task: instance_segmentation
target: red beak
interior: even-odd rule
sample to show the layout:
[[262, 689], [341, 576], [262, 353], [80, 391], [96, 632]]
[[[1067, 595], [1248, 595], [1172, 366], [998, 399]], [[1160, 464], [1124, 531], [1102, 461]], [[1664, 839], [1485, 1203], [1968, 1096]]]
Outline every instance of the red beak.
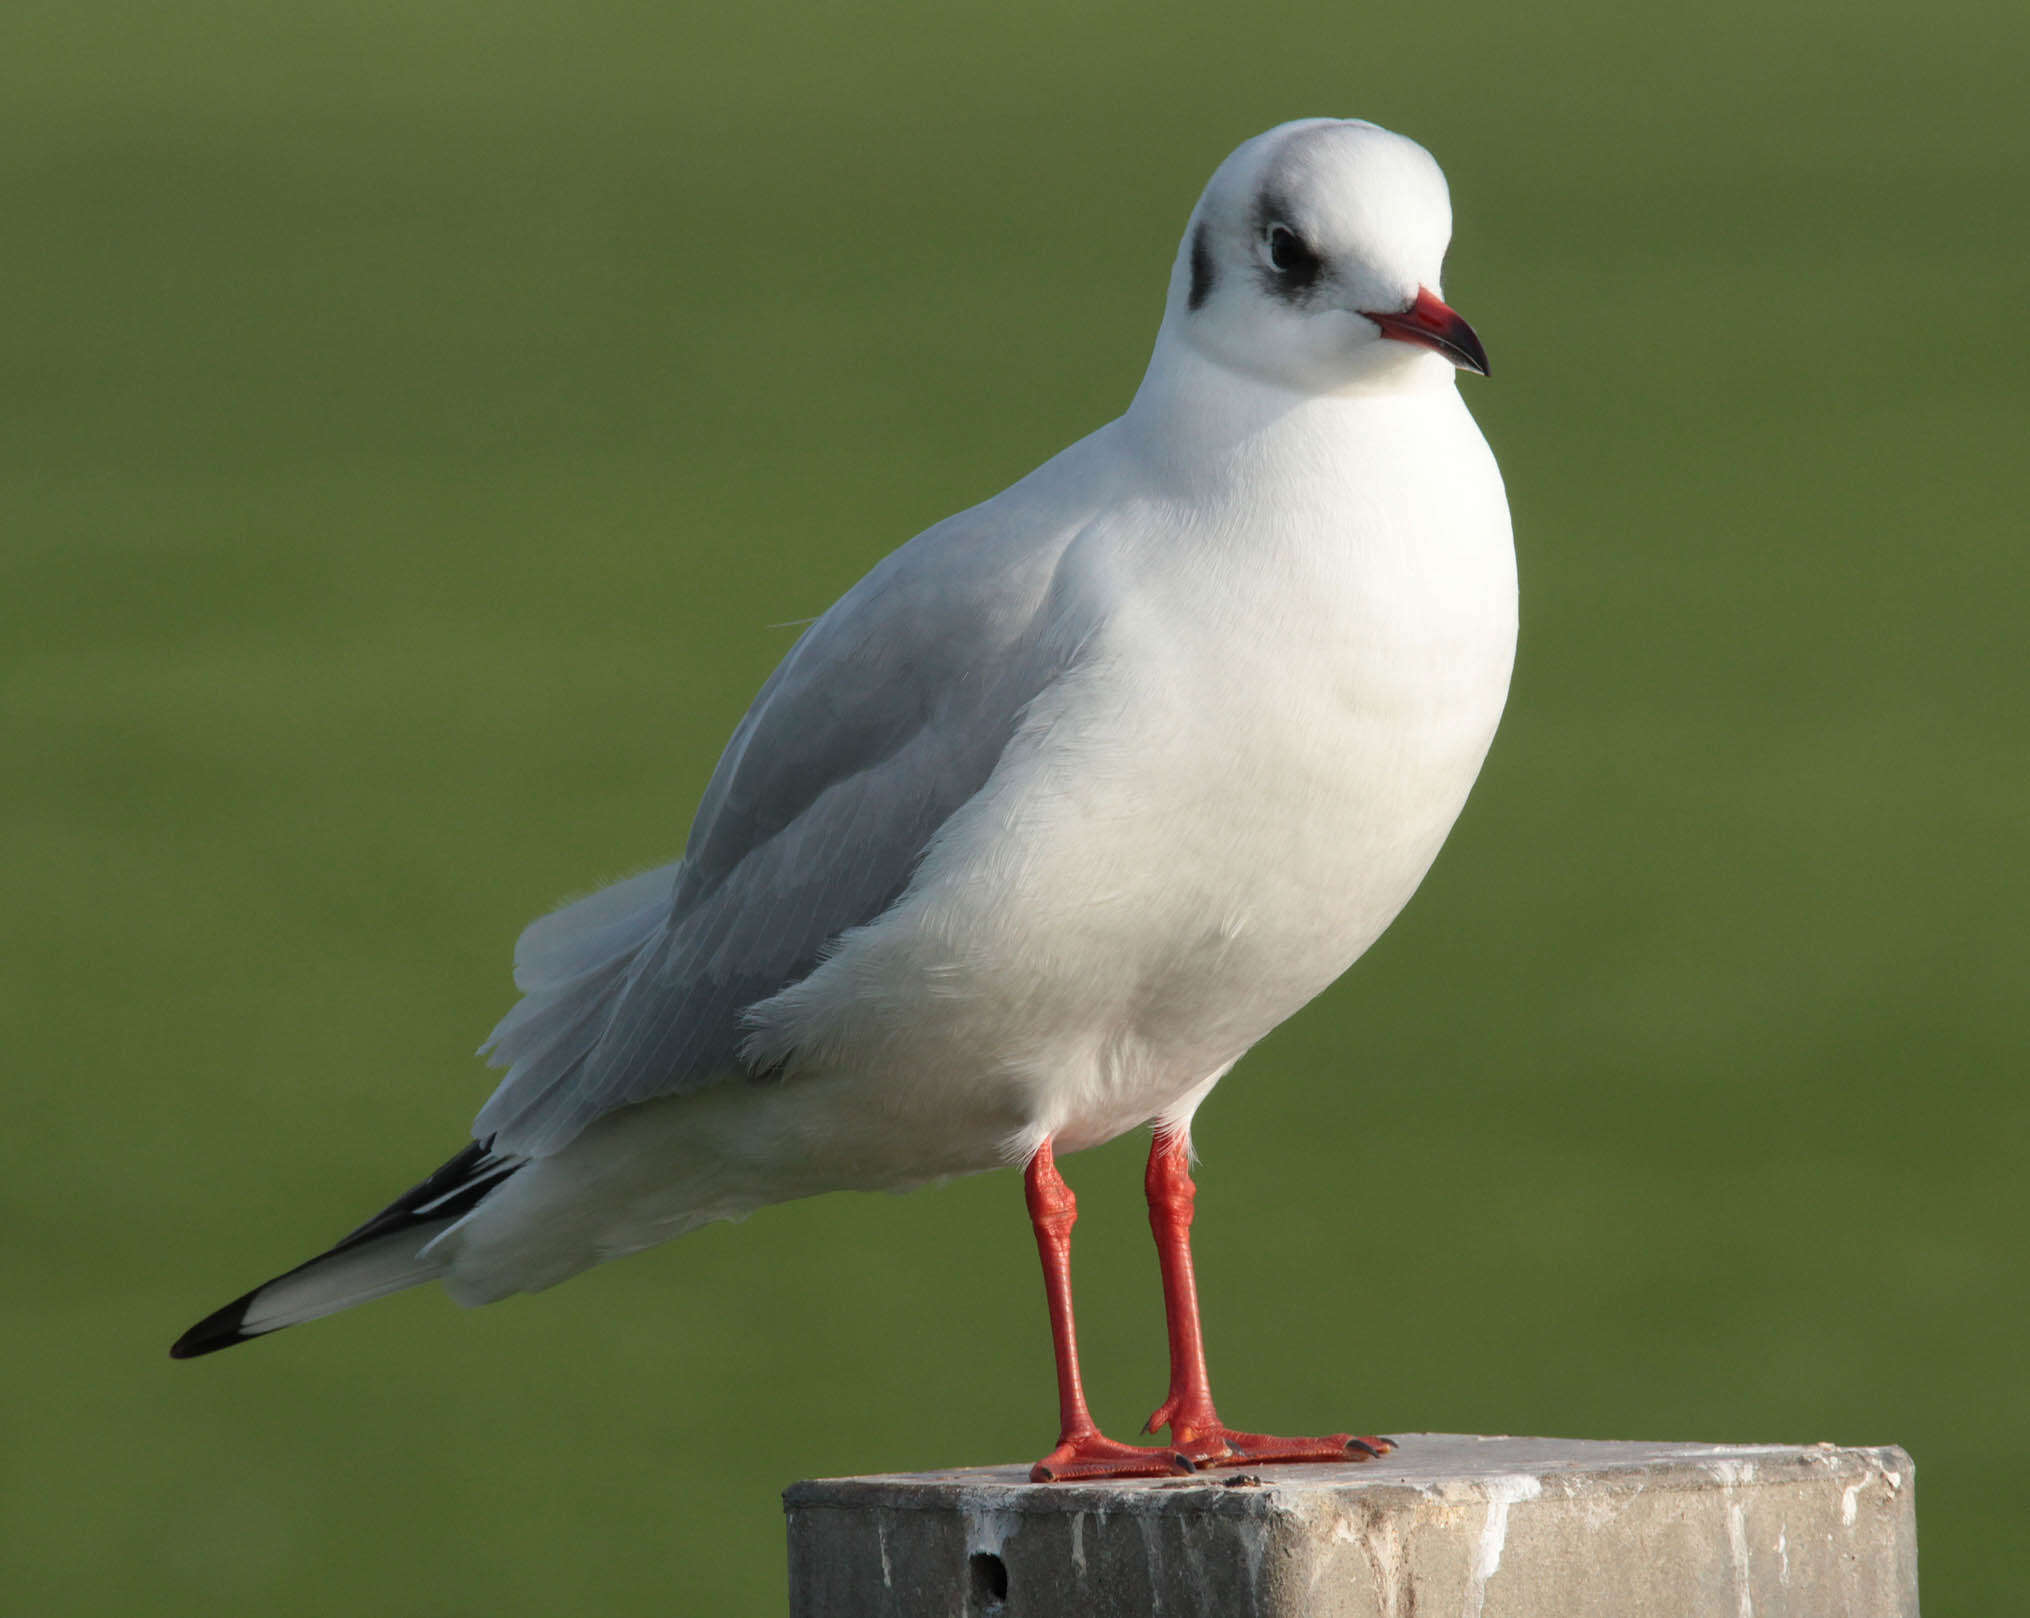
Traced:
[[1470, 324], [1428, 290], [1420, 287], [1417, 297], [1408, 309], [1398, 312], [1358, 311], [1378, 326], [1384, 336], [1430, 349], [1446, 357], [1453, 365], [1487, 376], [1490, 368], [1484, 348]]

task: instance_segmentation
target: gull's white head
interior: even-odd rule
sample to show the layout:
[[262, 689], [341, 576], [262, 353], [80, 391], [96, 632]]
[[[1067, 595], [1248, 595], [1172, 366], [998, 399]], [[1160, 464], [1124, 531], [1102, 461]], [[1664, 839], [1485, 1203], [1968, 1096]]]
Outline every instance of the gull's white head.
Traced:
[[1226, 369], [1304, 392], [1322, 392], [1398, 374], [1407, 382], [1432, 366], [1431, 354], [1486, 375], [1487, 358], [1470, 326], [1439, 300], [1441, 267], [1452, 229], [1449, 196], [1444, 174], [1429, 154], [1414, 142], [1361, 120], [1309, 119], [1280, 125], [1240, 146], [1217, 169], [1193, 213], [1172, 276], [1163, 332]]

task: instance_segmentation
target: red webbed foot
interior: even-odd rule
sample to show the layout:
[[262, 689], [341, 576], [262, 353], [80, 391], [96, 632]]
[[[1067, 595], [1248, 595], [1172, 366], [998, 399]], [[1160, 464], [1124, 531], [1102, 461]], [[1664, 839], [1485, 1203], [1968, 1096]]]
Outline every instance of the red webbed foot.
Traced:
[[1173, 1447], [1132, 1445], [1109, 1439], [1095, 1429], [1062, 1439], [1058, 1445], [1032, 1468], [1031, 1481], [1040, 1482], [1076, 1479], [1169, 1476], [1190, 1473], [1196, 1469], [1193, 1460]]
[[1168, 1425], [1177, 1450], [1199, 1467], [1286, 1462], [1361, 1462], [1378, 1458], [1396, 1449], [1394, 1442], [1381, 1436], [1338, 1434], [1319, 1436], [1286, 1437], [1239, 1431], [1229, 1428], [1214, 1415], [1196, 1422], [1178, 1419], [1175, 1399], [1168, 1400], [1153, 1413], [1144, 1429], [1152, 1433]]

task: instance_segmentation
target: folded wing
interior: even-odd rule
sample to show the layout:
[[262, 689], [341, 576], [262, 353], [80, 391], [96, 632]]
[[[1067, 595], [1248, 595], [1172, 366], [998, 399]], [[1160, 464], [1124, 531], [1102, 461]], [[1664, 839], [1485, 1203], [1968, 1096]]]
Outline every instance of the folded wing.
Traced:
[[477, 1118], [474, 1134], [505, 1154], [544, 1155], [560, 1149], [598, 1116], [625, 1105], [696, 1089], [738, 1074], [742, 1011], [809, 973], [832, 938], [879, 915], [901, 895], [936, 830], [988, 780], [1027, 706], [1075, 657], [1084, 632], [1057, 579], [1077, 518], [1045, 518], [1029, 487], [1033, 478], [995, 501], [938, 525], [886, 559], [800, 639], [738, 726], [703, 797], [683, 860], [604, 889], [532, 924], [516, 947], [516, 980], [524, 995], [481, 1050], [508, 1073]]

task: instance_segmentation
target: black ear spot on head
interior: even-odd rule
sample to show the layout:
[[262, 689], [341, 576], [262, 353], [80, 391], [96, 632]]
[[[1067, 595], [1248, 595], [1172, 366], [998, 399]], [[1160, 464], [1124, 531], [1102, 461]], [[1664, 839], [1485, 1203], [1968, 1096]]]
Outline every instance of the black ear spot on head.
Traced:
[[1188, 297], [1188, 309], [1195, 310], [1203, 305], [1213, 288], [1216, 274], [1212, 253], [1209, 245], [1207, 225], [1202, 219], [1194, 232], [1191, 251], [1191, 282]]

